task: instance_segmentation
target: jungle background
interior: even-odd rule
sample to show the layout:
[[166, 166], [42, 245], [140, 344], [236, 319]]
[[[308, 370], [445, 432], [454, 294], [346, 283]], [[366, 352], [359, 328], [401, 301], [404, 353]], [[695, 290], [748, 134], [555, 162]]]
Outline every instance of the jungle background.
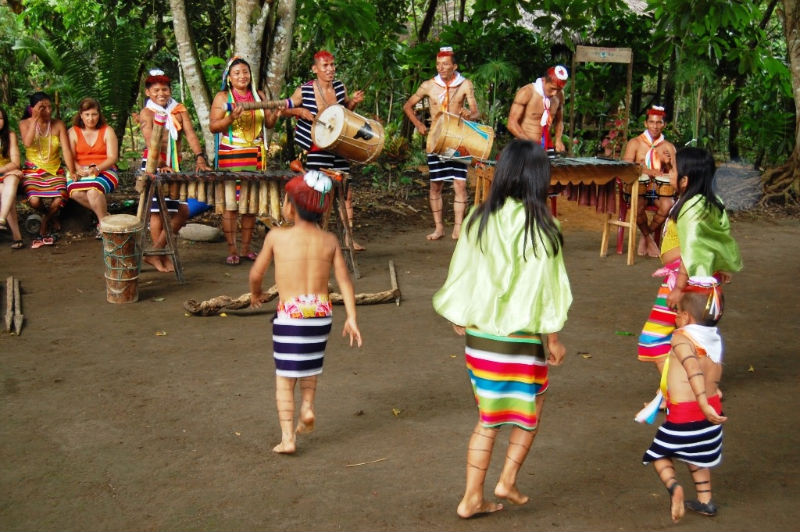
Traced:
[[[210, 156], [214, 145], [208, 127], [209, 108], [227, 59], [235, 53], [247, 58], [268, 97], [285, 97], [311, 77], [312, 53], [324, 47], [336, 55], [338, 76], [350, 91], [365, 89], [366, 98], [357, 111], [385, 124], [385, 147], [378, 161], [358, 168], [377, 188], [406, 194], [414, 182], [412, 170], [424, 164], [423, 142], [406, 120], [401, 107], [420, 82], [435, 75], [434, 56], [441, 45], [454, 46], [461, 73], [474, 81], [482, 122], [496, 128], [495, 150], [510, 138], [504, 125], [516, 88], [536, 79], [550, 64], [570, 65], [576, 45], [632, 48], [634, 60], [630, 122], [625, 125], [626, 64], [584, 63], [571, 75], [575, 98], [568, 85], [566, 111], [575, 113], [575, 127], [571, 132], [566, 115], [565, 141], [574, 155], [620, 155], [626, 135], [639, 134], [647, 107], [655, 103], [667, 107], [667, 136], [676, 146], [693, 145], [710, 148], [720, 160], [740, 161], [764, 172], [762, 202], [796, 203], [800, 193], [797, 106], [800, 89], [800, 41], [796, 0], [742, 1], [718, 0], [546, 0], [538, 2], [503, 0], [157, 0], [138, 2], [127, 0], [0, 0], [0, 104], [7, 108], [15, 129], [31, 93], [40, 89], [53, 95], [57, 116], [70, 122], [80, 98], [91, 95], [100, 101], [121, 142], [121, 170], [134, 168], [144, 143], [132, 117], [143, 105], [143, 81], [149, 69], [160, 68], [173, 78], [173, 95], [189, 106]], [[280, 120], [270, 139], [282, 146], [281, 162], [295, 158], [290, 121]]]

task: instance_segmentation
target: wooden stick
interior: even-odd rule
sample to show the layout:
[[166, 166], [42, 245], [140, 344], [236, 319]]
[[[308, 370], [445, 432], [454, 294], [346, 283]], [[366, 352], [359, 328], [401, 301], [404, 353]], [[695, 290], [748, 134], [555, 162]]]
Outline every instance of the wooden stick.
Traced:
[[389, 459], [385, 457], [379, 459], [352, 464], [346, 464], [345, 468], [346, 467], [353, 467], [371, 464], [381, 462], [386, 460]]
[[9, 276], [6, 281], [6, 307], [4, 329], [8, 333], [11, 329], [13, 318], [13, 310], [14, 306], [13, 301], [13, 296], [14, 292], [13, 288], [14, 284], [12, 276]]
[[394, 261], [390, 259], [389, 264], [390, 276], [390, 280], [391, 286], [393, 291], [395, 291], [397, 295], [395, 299], [396, 305], [399, 306], [400, 304], [400, 293], [397, 281], [397, 278]]
[[15, 304], [14, 321], [14, 327], [16, 335], [20, 336], [22, 327], [23, 319], [23, 315], [21, 309], [21, 305], [20, 282], [18, 278], [14, 280], [14, 300]]
[[222, 108], [229, 112], [233, 111], [236, 105], [241, 105], [244, 110], [265, 109], [282, 109], [286, 108], [286, 100], [267, 100], [269, 101], [253, 102], [236, 102], [236, 104], [230, 103], [226, 103]]

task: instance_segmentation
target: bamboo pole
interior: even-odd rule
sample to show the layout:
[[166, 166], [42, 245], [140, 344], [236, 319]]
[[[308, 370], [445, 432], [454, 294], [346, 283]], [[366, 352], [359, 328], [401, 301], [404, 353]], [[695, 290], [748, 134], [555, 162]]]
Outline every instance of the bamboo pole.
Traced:
[[21, 303], [20, 282], [17, 277], [14, 281], [14, 327], [16, 335], [20, 335], [24, 318], [21, 309]]

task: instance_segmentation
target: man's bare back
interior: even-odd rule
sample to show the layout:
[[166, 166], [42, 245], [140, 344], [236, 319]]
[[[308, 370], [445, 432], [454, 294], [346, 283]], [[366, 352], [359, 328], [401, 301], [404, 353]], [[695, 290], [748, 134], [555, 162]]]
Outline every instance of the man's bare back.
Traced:
[[315, 294], [327, 294], [331, 269], [337, 254], [341, 255], [338, 241], [333, 234], [316, 227], [294, 227], [286, 228], [275, 228], [268, 233], [262, 252], [272, 250], [275, 270], [275, 279], [281, 300], [288, 300], [298, 295]]

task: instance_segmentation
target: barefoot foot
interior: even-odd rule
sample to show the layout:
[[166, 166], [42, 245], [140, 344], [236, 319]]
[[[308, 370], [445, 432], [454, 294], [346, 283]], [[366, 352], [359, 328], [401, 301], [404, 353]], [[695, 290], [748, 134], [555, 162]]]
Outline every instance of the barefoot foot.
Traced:
[[674, 523], [676, 523], [685, 515], [684, 495], [682, 487], [680, 485], [674, 484], [671, 490], [671, 516]]
[[648, 246], [647, 243], [647, 237], [643, 235], [642, 235], [639, 240], [637, 251], [638, 256], [642, 256], [646, 255]]
[[465, 519], [489, 513], [492, 513], [503, 509], [503, 505], [498, 503], [488, 502], [481, 499], [477, 502], [469, 501], [465, 498], [460, 503], [457, 509], [457, 512], [460, 517]]
[[442, 229], [437, 228], [434, 232], [427, 235], [425, 239], [432, 241], [441, 239], [444, 235], [444, 233]]
[[153, 266], [157, 270], [161, 272], [166, 272], [170, 271], [165, 265], [162, 260], [162, 256], [155, 256], [151, 255], [149, 256], [145, 256], [143, 260], [147, 263]]
[[313, 432], [315, 424], [315, 416], [313, 412], [310, 411], [306, 412], [301, 412], [299, 418], [298, 423], [296, 429], [296, 433], [301, 434], [307, 434]]
[[529, 496], [522, 494], [515, 485], [507, 488], [504, 484], [498, 483], [494, 492], [496, 497], [507, 500], [511, 503], [517, 505], [522, 505], [529, 502]]
[[293, 454], [296, 450], [296, 443], [293, 441], [283, 441], [277, 445], [273, 448], [273, 452], [281, 454]]
[[648, 235], [646, 242], [647, 242], [646, 247], [646, 251], [648, 256], [653, 257], [660, 257], [660, 249], [651, 235]]
[[460, 233], [461, 224], [456, 224], [456, 225], [453, 230], [451, 237], [454, 240], [458, 240]]

